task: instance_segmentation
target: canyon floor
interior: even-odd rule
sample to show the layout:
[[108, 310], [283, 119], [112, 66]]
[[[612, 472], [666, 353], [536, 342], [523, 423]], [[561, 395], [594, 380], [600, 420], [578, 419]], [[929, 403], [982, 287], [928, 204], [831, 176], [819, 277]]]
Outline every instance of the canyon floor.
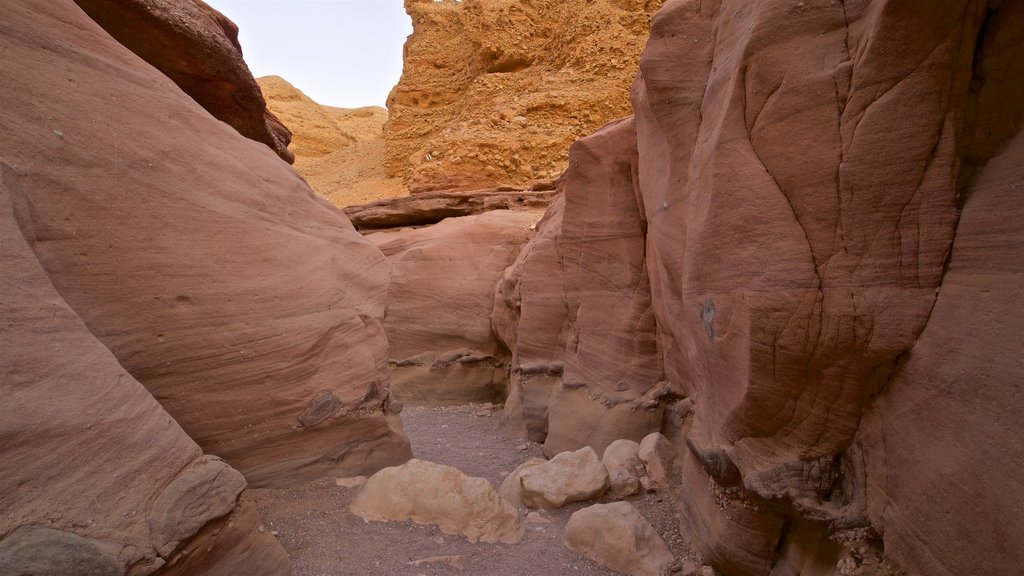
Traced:
[[[247, 490], [242, 497], [256, 503], [267, 530], [273, 532], [291, 556], [294, 576], [382, 575], [393, 576], [429, 576], [451, 574], [502, 576], [608, 575], [617, 574], [562, 546], [561, 534], [572, 513], [595, 502], [569, 504], [561, 509], [540, 512], [546, 523], [523, 518], [528, 532], [518, 545], [469, 543], [464, 536], [443, 534], [436, 526], [404, 522], [366, 522], [349, 512], [349, 504], [359, 488], [344, 488], [330, 478], [287, 489]], [[407, 407], [401, 415], [416, 458], [454, 466], [469, 474], [486, 478], [497, 487], [504, 476], [530, 457], [541, 457], [541, 445], [510, 436], [503, 428], [499, 410], [491, 410], [485, 405], [466, 405], [442, 408]], [[695, 557], [678, 532], [677, 495], [666, 491], [638, 495], [628, 499], [651, 523], [671, 549], [677, 560]]]

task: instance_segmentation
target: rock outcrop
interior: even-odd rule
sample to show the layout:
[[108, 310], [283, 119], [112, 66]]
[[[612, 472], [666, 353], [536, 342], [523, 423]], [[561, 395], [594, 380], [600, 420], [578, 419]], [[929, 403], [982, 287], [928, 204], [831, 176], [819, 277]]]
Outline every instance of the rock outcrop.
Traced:
[[263, 145], [244, 138], [229, 126], [216, 120], [165, 77], [115, 41], [68, 0], [30, 1], [8, 6], [2, 24], [5, 82], [0, 94], [4, 116], [0, 162], [6, 164], [19, 226], [60, 296], [133, 377], [143, 384], [204, 451], [221, 456], [253, 485], [278, 486], [323, 476], [368, 473], [411, 457], [399, 419], [388, 410], [387, 345], [382, 325], [388, 277], [385, 257], [352, 228], [344, 216], [310, 190], [300, 177]]
[[447, 218], [475, 215], [498, 210], [541, 211], [551, 203], [555, 194], [553, 190], [492, 190], [465, 192], [426, 192], [413, 195], [382, 200], [365, 204], [346, 207], [344, 211], [356, 228], [365, 232], [383, 229], [435, 224]]
[[650, 17], [664, 0], [536, 0], [529, 2], [505, 0], [406, 0], [405, 5], [413, 23], [413, 32], [406, 44], [403, 75], [388, 99], [389, 119], [386, 128], [386, 158], [388, 175], [404, 178], [412, 191], [481, 189], [502, 185], [520, 185], [559, 175], [566, 167], [568, 145], [612, 119], [629, 114], [629, 88], [649, 27]]
[[[126, 574], [144, 576], [163, 568], [162, 575], [191, 574], [181, 561], [197, 548], [208, 556], [202, 574], [246, 573], [275, 576], [289, 572], [288, 555], [271, 535], [258, 532], [259, 520], [254, 511], [237, 500], [246, 483], [239, 472], [201, 450], [95, 337], [54, 288], [30, 245], [40, 240], [25, 212], [30, 208], [13, 166], [0, 162], [0, 265], [5, 279], [0, 304], [0, 353], [3, 373], [0, 379], [0, 444], [4, 445], [0, 473], [0, 574], [54, 576], [72, 574], [122, 576]], [[9, 24], [30, 35], [40, 31], [29, 25], [53, 16], [54, 9], [39, 2], [38, 14], [29, 20], [20, 9], [12, 9], [0, 29], [3, 50], [11, 49]], [[230, 523], [231, 531], [212, 533], [211, 529]]]
[[462, 534], [471, 542], [482, 542], [513, 544], [518, 543], [525, 533], [519, 513], [515, 506], [503, 499], [486, 479], [469, 476], [454, 467], [413, 459], [400, 466], [386, 468], [371, 476], [351, 504], [351, 512], [367, 521], [412, 520], [418, 523], [435, 524], [446, 534]]
[[361, 204], [391, 197], [400, 197], [408, 194], [401, 179], [387, 177], [384, 172], [384, 151], [383, 128], [388, 112], [383, 108], [374, 106], [352, 109], [339, 108], [319, 104], [282, 78], [273, 75], [256, 79], [266, 101], [268, 110], [281, 120], [293, 132], [289, 149], [295, 156], [294, 167], [306, 180], [312, 189], [339, 207]]
[[[912, 574], [1005, 573], [1019, 565], [1024, 526], [1011, 512], [1022, 491], [1010, 470], [1024, 459], [1014, 389], [1023, 371], [1015, 350], [1021, 348], [1019, 278], [1022, 269], [1019, 220], [1021, 168], [1018, 135], [1024, 122], [1024, 4], [967, 0], [925, 7], [913, 2], [671, 1], [656, 15], [633, 94], [635, 120], [616, 123], [576, 144], [563, 185], [564, 201], [555, 203], [497, 289], [494, 324], [513, 354], [509, 421], [553, 451], [606, 444], [608, 430], [657, 430], [659, 406], [687, 396], [692, 408], [682, 445], [683, 530], [705, 558], [725, 574], [884, 573], [903, 569]], [[605, 313], [597, 319], [585, 313], [589, 304]], [[1008, 441], [980, 448], [996, 436]], [[610, 422], [616, 406], [629, 406]], [[525, 374], [543, 377], [535, 387]], [[627, 141], [635, 125], [635, 150]]]
[[563, 540], [565, 546], [592, 559], [599, 564], [621, 573], [633, 576], [664, 576], [669, 574], [674, 558], [665, 543], [646, 519], [628, 502], [615, 502], [608, 504], [596, 504], [573, 513], [564, 531]]
[[74, 0], [82, 9], [120, 43], [166, 75], [212, 115], [234, 127], [243, 136], [265, 144], [290, 164], [295, 159], [288, 149], [291, 132], [270, 112], [258, 86], [243, 58], [236, 25], [222, 14], [200, 0]]
[[392, 270], [384, 328], [388, 338], [392, 392], [403, 403], [417, 405], [439, 405], [478, 402], [501, 402], [506, 393], [508, 352], [492, 333], [490, 317], [495, 284], [529, 238], [540, 212], [500, 210], [461, 218], [450, 218], [432, 226], [371, 234], [366, 237], [376, 244], [388, 258]]

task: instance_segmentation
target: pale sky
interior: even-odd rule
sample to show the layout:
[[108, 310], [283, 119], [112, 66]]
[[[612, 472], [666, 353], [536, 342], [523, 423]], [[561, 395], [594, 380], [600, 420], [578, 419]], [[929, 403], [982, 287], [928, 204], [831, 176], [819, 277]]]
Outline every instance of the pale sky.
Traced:
[[402, 67], [402, 50], [406, 37], [412, 33], [411, 21], [405, 12], [402, 0], [204, 0], [210, 5], [234, 21], [240, 29], [239, 37], [247, 64], [255, 77], [270, 75], [281, 76], [320, 104], [351, 108], [372, 105], [384, 106], [389, 91], [398, 82]]

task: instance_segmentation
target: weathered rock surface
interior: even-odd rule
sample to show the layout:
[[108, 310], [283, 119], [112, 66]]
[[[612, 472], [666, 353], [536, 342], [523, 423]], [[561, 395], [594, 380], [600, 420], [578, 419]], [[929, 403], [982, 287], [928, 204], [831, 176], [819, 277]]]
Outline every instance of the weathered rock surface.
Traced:
[[[203, 574], [240, 572], [273, 576], [288, 573], [288, 556], [272, 536], [257, 533], [258, 517], [236, 506], [245, 482], [241, 475], [218, 459], [202, 455], [201, 450], [92, 334], [53, 286], [32, 249], [32, 221], [26, 217], [29, 204], [13, 167], [0, 161], [0, 267], [5, 277], [0, 299], [0, 399], [0, 443], [3, 447], [0, 471], [0, 575], [149, 575], [194, 546], [209, 550], [213, 557]], [[13, 8], [0, 26], [2, 49], [12, 51], [12, 27], [38, 38], [40, 21], [77, 11], [65, 4], [38, 2], [31, 18], [20, 8]], [[205, 529], [222, 522], [232, 522], [235, 531], [213, 539]], [[186, 574], [176, 565], [163, 574]]]
[[638, 457], [644, 464], [647, 476], [656, 488], [666, 487], [674, 481], [672, 475], [674, 470], [675, 448], [669, 440], [662, 434], [655, 432], [645, 437], [639, 444]]
[[596, 504], [582, 509], [573, 513], [563, 533], [563, 543], [569, 548], [612, 570], [633, 576], [666, 576], [669, 572], [674, 559], [667, 546], [647, 520], [628, 502], [615, 502], [608, 504]]
[[268, 110], [286, 124], [292, 133], [289, 149], [295, 156], [294, 167], [306, 180], [312, 189], [340, 208], [409, 194], [400, 178], [388, 178], [384, 172], [384, 153], [383, 126], [387, 118], [387, 110], [375, 106], [352, 109], [338, 108], [317, 103], [282, 78], [273, 75], [256, 79], [266, 101]]
[[490, 326], [494, 286], [528, 239], [540, 212], [493, 211], [479, 215], [448, 219], [429, 227], [375, 233], [366, 237], [381, 249], [391, 263], [391, 279], [384, 327], [388, 337], [392, 393], [403, 402], [413, 405], [440, 405], [479, 402], [502, 402], [507, 388], [507, 351], [494, 335]]
[[290, 164], [295, 157], [288, 149], [291, 133], [267, 108], [266, 103], [257, 84], [243, 58], [236, 25], [226, 17], [200, 0], [74, 0], [82, 9], [120, 43], [166, 75], [212, 115], [234, 127], [243, 136], [265, 144]]
[[[613, 123], [572, 145], [570, 167], [560, 182], [565, 205], [552, 206], [537, 235], [506, 274], [497, 289], [494, 324], [497, 333], [513, 353], [510, 400], [505, 406], [513, 423], [521, 422], [532, 440], [545, 442], [544, 452], [549, 455], [588, 445], [601, 453], [611, 442], [622, 438], [637, 441], [660, 427], [663, 410], [657, 399], [670, 391], [662, 380], [644, 251], [645, 221], [641, 211], [642, 202], [635, 193], [637, 162], [634, 123], [627, 120]], [[534, 408], [543, 402], [547, 410]]]
[[[1, 153], [21, 229], [57, 291], [91, 331], [204, 450], [222, 457], [253, 485], [281, 485], [323, 476], [366, 473], [407, 459], [411, 452], [396, 416], [388, 415], [387, 346], [382, 325], [388, 269], [383, 255], [355, 231], [341, 214], [311, 192], [298, 175], [264, 146], [241, 137], [234, 129], [216, 120], [166, 78], [115, 41], [68, 0], [52, 2], [25, 2], [7, 7], [2, 30], [5, 81], [0, 100], [4, 115]], [[336, 410], [309, 427], [299, 419], [325, 390], [341, 401]]]
[[926, 329], [884, 393], [865, 418], [862, 431], [867, 481], [867, 515], [881, 534], [884, 530], [885, 552], [911, 572], [920, 574], [1003, 573], [1024, 565], [1024, 519], [1016, 510], [1022, 483], [1018, 473], [1024, 469], [1024, 420], [1018, 417], [1024, 409], [1020, 386], [1024, 379], [1024, 236], [1024, 135], [1018, 134], [1008, 146], [982, 168], [967, 193], [947, 271]]
[[608, 472], [609, 478], [609, 487], [607, 493], [610, 497], [617, 499], [623, 498], [637, 493], [640, 488], [640, 480], [645, 474], [644, 464], [640, 459], [638, 454], [640, 445], [632, 440], [619, 439], [613, 442], [606, 448], [602, 456], [602, 463]]
[[565, 452], [557, 455], [544, 464], [524, 468], [519, 473], [522, 500], [525, 505], [532, 508], [559, 508], [568, 502], [585, 501], [599, 496], [609, 487], [609, 475], [593, 448], [585, 447], [573, 452]]
[[471, 542], [482, 542], [514, 544], [520, 541], [524, 533], [519, 512], [514, 505], [503, 499], [486, 479], [469, 476], [454, 467], [413, 459], [400, 466], [386, 468], [371, 476], [351, 504], [351, 511], [367, 521], [412, 520], [418, 523], [436, 524], [445, 534], [462, 534]]
[[523, 506], [522, 487], [521, 477], [525, 471], [540, 465], [546, 464], [547, 460], [540, 458], [531, 458], [519, 466], [504, 478], [499, 488], [499, 494], [508, 501], [517, 506]]
[[520, 185], [556, 176], [566, 168], [568, 145], [611, 119], [629, 114], [628, 93], [652, 15], [663, 0], [536, 0], [529, 2], [505, 0], [406, 0], [405, 5], [413, 23], [413, 33], [406, 42], [403, 75], [388, 99], [389, 119], [386, 128], [387, 174], [406, 179], [412, 191], [481, 189], [501, 185]]
[[[596, 352], [621, 337], [642, 345], [628, 355], [639, 363], [622, 391], [649, 385], [627, 405], [655, 407], [686, 395], [693, 404], [682, 460], [684, 530], [704, 557], [727, 575], [898, 570], [901, 563], [910, 573], [971, 573], [972, 544], [985, 551], [986, 573], [1013, 571], [1020, 555], [995, 553], [996, 547], [1024, 539], [1019, 519], [1009, 517], [1021, 487], [1000, 482], [1021, 459], [1020, 430], [1011, 427], [1000, 456], [976, 448], [1020, 408], [1009, 396], [1021, 366], [993, 356], [1020, 344], [1019, 300], [999, 288], [1019, 274], [1017, 231], [993, 215], [1015, 214], [1003, 202], [1020, 196], [1021, 164], [1011, 146], [998, 156], [1024, 123], [1024, 4], [965, 0], [939, 6], [882, 0], [859, 2], [668, 2], [655, 18], [633, 95], [637, 151], [634, 182], [588, 186], [573, 210], [573, 161], [565, 180], [565, 206], [554, 205], [496, 291], [495, 329], [513, 352], [510, 419], [537, 437], [546, 431], [531, 418], [547, 417], [546, 450], [602, 444], [601, 432], [617, 427], [658, 428], [629, 413], [613, 427], [596, 407], [615, 397], [617, 356], [609, 371]], [[549, 343], [566, 331], [563, 378], [536, 394], [548, 400], [547, 411], [530, 406], [516, 378], [531, 331]], [[587, 329], [586, 303], [602, 302], [601, 310], [625, 309], [622, 298], [646, 295], [652, 321], [638, 305], [634, 325], [595, 333]], [[598, 138], [580, 141], [598, 151], [591, 167], [628, 157], [628, 145], [600, 147]], [[566, 266], [580, 256], [603, 242], [619, 251], [591, 268]], [[945, 291], [944, 266], [959, 233], [966, 236], [959, 277], [951, 259]], [[983, 473], [986, 496], [973, 497], [961, 488]], [[967, 220], [972, 200], [985, 187], [1000, 189], [976, 204], [976, 221]], [[526, 315], [541, 304], [557, 311], [544, 319]], [[606, 202], [619, 202], [614, 219], [600, 220]], [[614, 285], [636, 268], [641, 281]], [[957, 233], [958, 200], [963, 202], [965, 221]], [[542, 374], [557, 357], [528, 367]], [[951, 336], [954, 325], [979, 327]], [[927, 529], [916, 525], [917, 516], [931, 519]], [[525, 292], [527, 281], [548, 291]], [[948, 503], [930, 500], [934, 494], [948, 494]], [[626, 132], [624, 122], [604, 130]]]
[[447, 218], [475, 215], [498, 210], [523, 210], [527, 211], [542, 210], [550, 204], [555, 194], [553, 190], [526, 191], [522, 190], [488, 190], [471, 192], [426, 192], [413, 195], [382, 200], [366, 204], [347, 207], [343, 210], [357, 229], [367, 231], [382, 229], [435, 224]]

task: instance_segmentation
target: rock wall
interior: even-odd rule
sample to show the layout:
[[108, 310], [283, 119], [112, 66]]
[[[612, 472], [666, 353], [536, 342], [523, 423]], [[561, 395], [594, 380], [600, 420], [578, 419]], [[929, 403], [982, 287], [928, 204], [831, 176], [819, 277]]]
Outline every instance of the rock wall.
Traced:
[[224, 458], [254, 486], [280, 486], [330, 474], [355, 475], [404, 461], [411, 453], [397, 416], [388, 413], [387, 346], [382, 325], [388, 277], [385, 257], [357, 233], [341, 213], [314, 195], [300, 177], [265, 146], [247, 139], [212, 117], [169, 80], [112, 39], [68, 0], [22, 2], [9, 8], [2, 23], [5, 81], [0, 97], [3, 114], [1, 161], [10, 167], [19, 225], [58, 293], [130, 374], [144, 385], [204, 451]]
[[499, 210], [460, 218], [450, 218], [429, 227], [373, 233], [368, 236], [388, 257], [391, 267], [391, 281], [384, 327], [388, 336], [392, 392], [402, 402], [419, 405], [438, 405], [474, 402], [501, 402], [506, 395], [508, 351], [493, 335], [490, 318], [495, 283], [529, 237], [541, 212]]
[[119, 42], [166, 75], [213, 116], [229, 124], [244, 136], [267, 145], [290, 164], [294, 158], [287, 148], [292, 134], [268, 109], [259, 88], [243, 58], [236, 25], [223, 15], [200, 0], [74, 0], [81, 8]]
[[403, 75], [388, 100], [389, 118], [386, 128], [386, 167], [388, 175], [405, 179], [411, 191], [484, 189], [500, 185], [526, 186], [535, 181], [552, 180], [566, 168], [568, 145], [608, 121], [629, 114], [629, 88], [649, 26], [649, 18], [664, 0], [529, 0], [406, 0], [406, 9], [413, 21], [413, 32], [405, 46]]
[[387, 110], [379, 107], [345, 109], [322, 105], [314, 101], [279, 76], [269, 76], [256, 79], [270, 111], [292, 130], [292, 141], [289, 149], [295, 156], [294, 168], [306, 179], [312, 189], [339, 207], [362, 204], [387, 198], [405, 196], [408, 192], [400, 179], [387, 177], [384, 172], [384, 151], [383, 126], [387, 118]]
[[[120, 366], [110, 351], [97, 341], [49, 281], [20, 225], [25, 222], [14, 215], [28, 209], [13, 167], [0, 162], [0, 266], [5, 278], [0, 303], [0, 344], [3, 372], [0, 382], [0, 444], [4, 447], [0, 465], [0, 574], [145, 576], [163, 568], [162, 574], [200, 574], [182, 569], [182, 559], [197, 550], [206, 551], [202, 574], [254, 574], [274, 576], [289, 573], [288, 556], [271, 534], [258, 531], [259, 519], [254, 510], [237, 502], [245, 483], [242, 475], [217, 458], [204, 454], [143, 387]], [[11, 32], [6, 23], [0, 25], [4, 38]], [[16, 10], [11, 21], [25, 23]]]
[[[617, 375], [585, 360], [570, 381], [572, 360], [620, 355], [640, 366], [629, 372], [654, 390], [644, 398], [658, 404], [687, 396], [686, 424], [668, 423], [669, 428], [688, 430], [683, 462], [683, 527], [701, 553], [726, 575], [831, 574], [970, 574], [981, 553], [986, 574], [1014, 571], [1024, 528], [1009, 512], [1022, 489], [1008, 469], [1021, 463], [1020, 426], [1005, 427], [1006, 443], [980, 448], [1020, 407], [1012, 392], [1023, 365], [1007, 351], [1024, 347], [1019, 327], [1020, 299], [1012, 296], [1023, 258], [1012, 202], [1020, 193], [1019, 141], [1003, 149], [1022, 126], [1024, 5], [967, 0], [924, 8], [912, 2], [762, 2], [669, 0], [655, 18], [634, 88], [636, 176], [632, 184], [601, 169], [627, 157], [626, 145], [599, 146], [603, 134], [620, 130], [615, 142], [626, 143], [629, 123], [620, 123], [581, 141], [600, 161], [574, 148], [564, 185], [565, 200], [551, 208], [539, 232], [498, 286], [495, 327], [514, 354], [509, 417], [536, 438], [544, 438], [561, 449], [590, 442], [621, 423], [605, 421], [606, 391], [615, 390]], [[616, 311], [635, 304], [630, 338], [599, 332], [587, 339], [586, 310]], [[524, 360], [535, 355], [546, 367], [566, 358], [561, 381], [542, 369], [543, 385], [523, 381]], [[558, 397], [583, 388], [573, 423], [557, 411]], [[553, 435], [559, 427], [588, 431], [589, 436]], [[618, 257], [589, 258], [614, 246]], [[649, 426], [643, 415], [628, 416], [634, 426]], [[981, 477], [978, 496], [963, 487]], [[565, 348], [539, 353], [536, 342]]]

